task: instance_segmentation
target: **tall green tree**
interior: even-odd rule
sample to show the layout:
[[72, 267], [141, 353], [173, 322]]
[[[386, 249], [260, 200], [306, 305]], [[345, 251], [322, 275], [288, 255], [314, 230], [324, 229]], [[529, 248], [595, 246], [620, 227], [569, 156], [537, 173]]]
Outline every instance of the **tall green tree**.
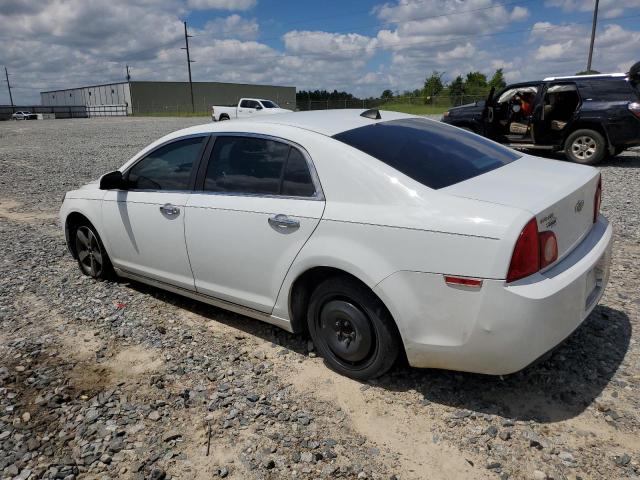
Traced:
[[444, 72], [433, 71], [431, 75], [425, 79], [424, 88], [424, 92], [425, 98], [433, 97], [441, 93], [444, 88], [444, 85], [442, 81], [442, 77]]
[[504, 79], [503, 69], [499, 67], [495, 72], [488, 84], [489, 89], [495, 88], [496, 92], [506, 87], [506, 83]]
[[381, 98], [385, 100], [387, 100], [393, 98], [393, 94], [392, 90], [388, 89], [385, 89], [382, 93]]
[[462, 104], [463, 97], [464, 93], [464, 80], [462, 76], [458, 75], [448, 86], [448, 92], [452, 103], [457, 106]]
[[464, 89], [465, 95], [478, 97], [485, 96], [488, 92], [489, 89], [487, 80], [486, 75], [478, 71], [477, 71], [467, 73], [464, 85]]

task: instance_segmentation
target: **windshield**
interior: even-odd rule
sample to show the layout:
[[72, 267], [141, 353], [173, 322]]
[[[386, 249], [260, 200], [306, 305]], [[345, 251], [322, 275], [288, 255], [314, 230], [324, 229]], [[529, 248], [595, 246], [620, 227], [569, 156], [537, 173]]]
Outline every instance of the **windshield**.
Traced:
[[434, 189], [444, 188], [501, 167], [521, 157], [518, 153], [478, 135], [442, 123], [420, 118], [405, 119], [381, 122], [345, 131], [333, 136], [333, 138], [360, 150], [383, 162], [422, 184]]
[[279, 108], [279, 106], [275, 103], [271, 101], [267, 100], [261, 100], [261, 102], [265, 109], [266, 108]]

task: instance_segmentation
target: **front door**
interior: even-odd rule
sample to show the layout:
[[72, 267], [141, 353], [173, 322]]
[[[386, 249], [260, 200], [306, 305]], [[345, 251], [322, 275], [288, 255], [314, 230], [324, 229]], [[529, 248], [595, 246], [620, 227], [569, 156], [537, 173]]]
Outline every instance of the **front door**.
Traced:
[[194, 168], [200, 156], [207, 136], [196, 136], [177, 140], [159, 147], [132, 166], [123, 176], [129, 185], [128, 190], [110, 190], [105, 195], [102, 208], [104, 232], [111, 260], [115, 267], [140, 275], [169, 283], [184, 288], [194, 290], [194, 283], [185, 244], [184, 233], [185, 210], [195, 177]]
[[239, 136], [218, 136], [213, 146], [208, 164], [203, 166], [200, 176], [201, 192], [196, 192], [189, 198], [185, 218], [185, 230], [188, 252], [195, 278], [195, 285], [198, 292], [267, 313], [271, 312], [285, 276], [294, 259], [316, 227], [324, 211], [324, 200], [308, 155], [297, 147], [283, 141], [269, 137]]

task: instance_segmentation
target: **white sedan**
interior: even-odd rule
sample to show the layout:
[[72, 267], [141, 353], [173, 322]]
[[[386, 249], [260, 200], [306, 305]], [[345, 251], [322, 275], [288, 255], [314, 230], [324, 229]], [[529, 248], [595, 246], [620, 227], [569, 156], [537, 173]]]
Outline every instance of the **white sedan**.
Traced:
[[579, 326], [599, 301], [608, 279], [612, 228], [600, 213], [601, 177], [595, 168], [538, 158], [513, 151], [480, 136], [424, 118], [392, 112], [335, 110], [297, 113], [203, 125], [174, 132], [149, 145], [120, 168], [97, 181], [66, 194], [60, 213], [68, 244], [83, 273], [100, 279], [117, 274], [273, 324], [292, 332], [307, 332], [327, 364], [338, 372], [361, 380], [385, 373], [403, 352], [411, 365], [504, 375], [520, 370], [558, 345]]

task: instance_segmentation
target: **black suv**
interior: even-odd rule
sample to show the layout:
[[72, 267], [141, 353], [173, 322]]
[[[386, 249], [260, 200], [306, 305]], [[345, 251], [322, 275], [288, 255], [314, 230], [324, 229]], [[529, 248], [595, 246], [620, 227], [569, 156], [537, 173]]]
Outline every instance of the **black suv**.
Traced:
[[492, 90], [487, 100], [450, 109], [443, 117], [443, 122], [475, 132], [516, 149], [538, 149], [552, 151], [564, 150], [567, 157], [574, 162], [585, 164], [595, 164], [609, 155], [615, 155], [628, 148], [640, 145], [640, 61], [626, 74], [612, 74], [546, 78], [540, 81], [509, 85], [497, 94]]

